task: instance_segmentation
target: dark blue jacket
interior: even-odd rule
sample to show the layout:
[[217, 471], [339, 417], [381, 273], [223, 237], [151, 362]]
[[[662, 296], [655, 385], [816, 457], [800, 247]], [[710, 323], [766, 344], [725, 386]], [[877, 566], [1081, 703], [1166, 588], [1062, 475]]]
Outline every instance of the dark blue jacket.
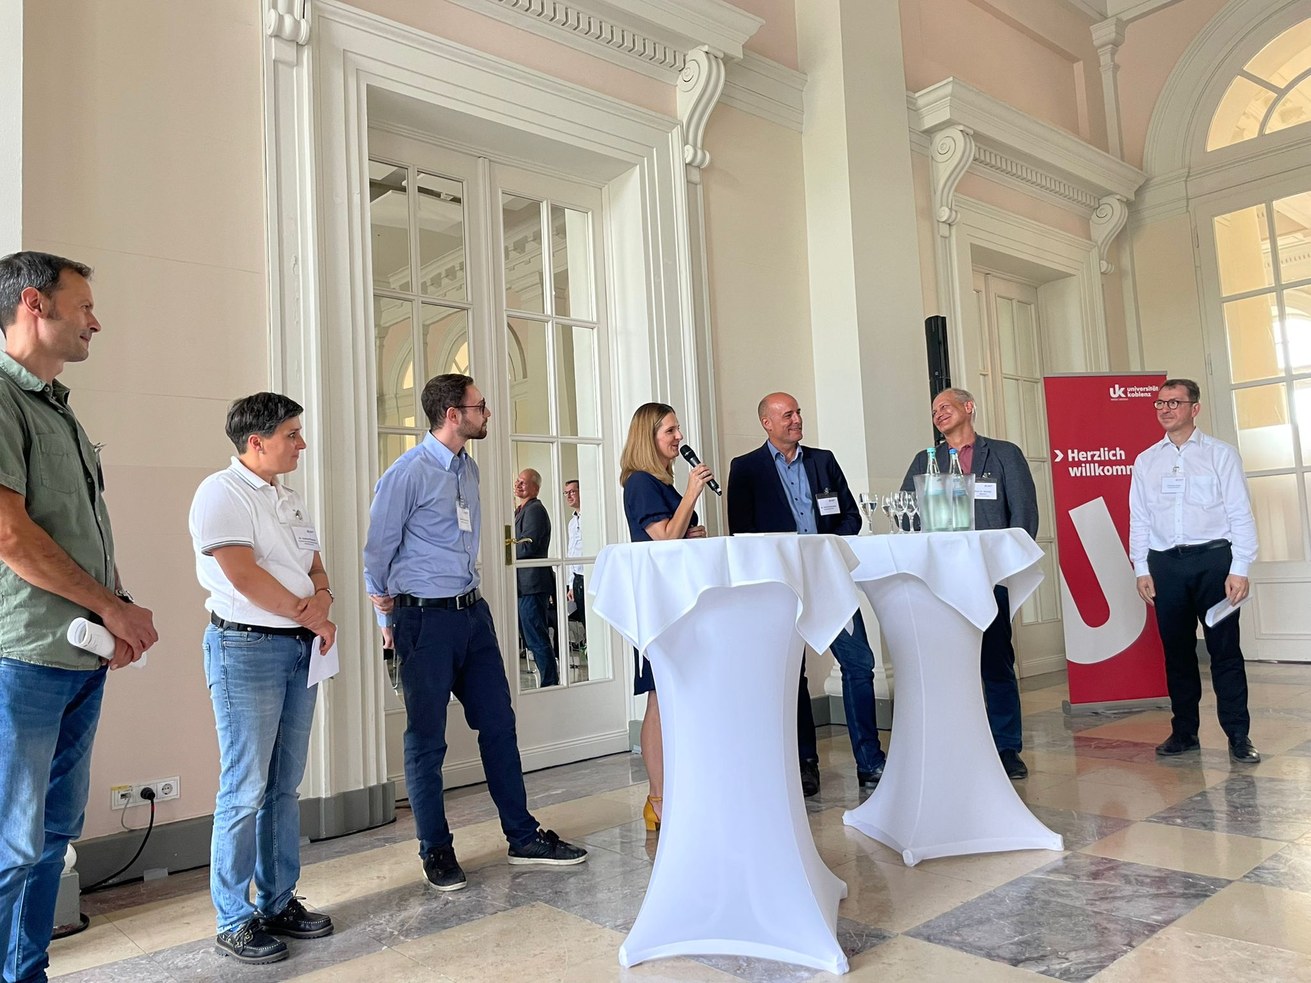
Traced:
[[[796, 532], [796, 521], [774, 461], [772, 445], [766, 443], [752, 452], [736, 458], [731, 462], [727, 488], [727, 512], [730, 533], [776, 532]], [[803, 467], [809, 481], [817, 532], [841, 535], [857, 535], [861, 528], [860, 510], [832, 453], [827, 450], [801, 445]], [[833, 515], [819, 514], [818, 499], [831, 493], [837, 495], [840, 512]]]

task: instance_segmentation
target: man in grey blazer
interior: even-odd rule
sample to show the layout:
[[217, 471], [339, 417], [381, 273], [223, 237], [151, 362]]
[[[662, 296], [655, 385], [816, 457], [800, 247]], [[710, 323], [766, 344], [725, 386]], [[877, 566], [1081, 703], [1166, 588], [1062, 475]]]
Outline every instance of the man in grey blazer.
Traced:
[[[558, 662], [547, 631], [551, 613], [550, 601], [555, 589], [554, 575], [550, 567], [521, 567], [516, 571], [520, 631], [524, 646], [531, 653], [538, 668], [540, 687], [559, 685]], [[514, 493], [517, 503], [514, 520], [514, 535], [517, 559], [540, 559], [548, 556], [551, 536], [551, 522], [546, 508], [539, 498], [542, 478], [537, 470], [528, 468], [518, 474], [514, 483]]]
[[[1023, 453], [1016, 444], [976, 434], [973, 423], [976, 399], [965, 389], [950, 388], [937, 395], [932, 404], [932, 420], [947, 442], [935, 450], [939, 469], [945, 473], [949, 467], [949, 448], [955, 448], [963, 470], [976, 476], [974, 511], [976, 529], [1021, 528], [1034, 538], [1038, 529], [1038, 511], [1034, 481]], [[983, 634], [981, 649], [981, 673], [989, 723], [1001, 760], [1010, 779], [1026, 779], [1029, 770], [1019, 755], [1022, 748], [1021, 707], [1012, 641], [1008, 590], [1003, 586], [994, 587], [999, 612]], [[914, 491], [913, 476], [924, 473], [928, 464], [925, 450], [917, 454], [905, 476], [901, 490]]]

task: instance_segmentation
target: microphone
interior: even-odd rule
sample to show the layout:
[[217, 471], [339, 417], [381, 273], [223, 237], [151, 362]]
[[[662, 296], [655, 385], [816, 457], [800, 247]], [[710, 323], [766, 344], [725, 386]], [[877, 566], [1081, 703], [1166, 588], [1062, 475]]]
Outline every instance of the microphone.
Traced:
[[[689, 445], [685, 444], [680, 448], [680, 453], [693, 469], [702, 463], [694, 450]], [[717, 495], [723, 496], [719, 483], [713, 477], [707, 484], [710, 490]]]

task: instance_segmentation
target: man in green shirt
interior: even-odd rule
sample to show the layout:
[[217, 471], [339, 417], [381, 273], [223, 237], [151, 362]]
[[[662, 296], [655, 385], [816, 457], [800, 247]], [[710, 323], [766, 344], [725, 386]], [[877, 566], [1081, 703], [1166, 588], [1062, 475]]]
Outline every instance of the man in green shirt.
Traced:
[[[106, 671], [135, 662], [157, 639], [151, 611], [133, 604], [119, 582], [98, 454], [68, 405], [69, 390], [55, 379], [66, 363], [86, 360], [92, 338], [102, 327], [94, 315], [89, 266], [39, 252], [18, 252], [0, 259], [0, 325], [6, 348], [0, 355], [0, 785], [6, 801], [0, 813], [0, 947], [6, 980], [44, 981], [59, 883], [67, 844], [80, 835], [89, 787], [91, 750], [98, 721]], [[104, 625], [115, 638], [115, 653], [107, 660], [76, 648], [67, 641], [68, 623], [79, 617]]]

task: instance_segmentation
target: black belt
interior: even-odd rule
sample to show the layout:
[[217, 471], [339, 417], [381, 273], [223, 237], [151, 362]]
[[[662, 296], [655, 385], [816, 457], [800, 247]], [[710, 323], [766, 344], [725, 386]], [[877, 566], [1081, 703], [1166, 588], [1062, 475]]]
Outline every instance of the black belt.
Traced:
[[404, 607], [436, 608], [440, 609], [459, 610], [471, 607], [482, 598], [480, 590], [476, 588], [466, 593], [458, 596], [445, 598], [437, 598], [419, 597], [408, 594], [400, 594], [395, 596], [394, 601], [397, 606]]
[[211, 614], [211, 623], [221, 630], [255, 633], [278, 636], [293, 637], [305, 641], [309, 641], [315, 637], [315, 633], [307, 628], [299, 627], [269, 627], [244, 624], [226, 621], [215, 614]]
[[1181, 545], [1159, 551], [1154, 550], [1150, 551], [1165, 555], [1184, 556], [1230, 547], [1230, 541], [1225, 539], [1216, 539], [1205, 543], [1189, 545]]

